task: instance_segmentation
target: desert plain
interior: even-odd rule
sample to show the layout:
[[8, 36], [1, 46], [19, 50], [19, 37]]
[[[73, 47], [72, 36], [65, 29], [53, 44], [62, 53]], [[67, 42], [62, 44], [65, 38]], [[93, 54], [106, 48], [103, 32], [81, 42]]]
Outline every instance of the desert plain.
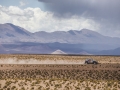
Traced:
[[[87, 56], [75, 55], [26, 55], [18, 54], [14, 54], [12, 55], [0, 55], [0, 90], [120, 90], [120, 56], [95, 56], [91, 55]], [[88, 59], [86, 58], [91, 58], [99, 62], [99, 64], [95, 65], [91, 64], [87, 65], [88, 64], [84, 64], [85, 59]]]

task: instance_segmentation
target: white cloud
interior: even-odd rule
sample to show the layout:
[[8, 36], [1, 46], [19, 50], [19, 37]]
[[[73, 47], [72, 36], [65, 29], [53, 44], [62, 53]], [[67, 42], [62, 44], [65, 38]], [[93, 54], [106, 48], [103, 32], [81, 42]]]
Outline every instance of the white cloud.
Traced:
[[18, 2], [20, 3], [20, 6], [25, 6], [26, 4], [26, 3], [22, 1]]
[[22, 9], [16, 6], [10, 6], [8, 7], [0, 6], [0, 19], [1, 17], [0, 23], [12, 23], [16, 25], [20, 26], [32, 32], [41, 31], [39, 30], [43, 31], [47, 31], [49, 32], [58, 30], [65, 31], [73, 29], [74, 30], [79, 30], [83, 28], [86, 28], [94, 30], [98, 30], [99, 28], [99, 24], [95, 23], [94, 21], [90, 19], [86, 19], [81, 17], [75, 16], [76, 15], [73, 16], [69, 19], [61, 19], [55, 18], [51, 12], [43, 11], [39, 8], [33, 8], [27, 7], [29, 8]]

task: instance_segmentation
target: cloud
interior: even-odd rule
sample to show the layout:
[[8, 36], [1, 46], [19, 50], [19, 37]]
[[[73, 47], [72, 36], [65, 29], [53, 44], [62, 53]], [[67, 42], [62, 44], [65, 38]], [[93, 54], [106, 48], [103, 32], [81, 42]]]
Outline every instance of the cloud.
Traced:
[[0, 59], [0, 64], [49, 64], [47, 63], [52, 64], [82, 64], [85, 62], [81, 60], [82, 61], [75, 62], [71, 60], [56, 60], [58, 61], [54, 60], [44, 60], [30, 59], [24, 59], [20, 60], [16, 58], [8, 58], [4, 59]]
[[[120, 0], [37, 0], [44, 3], [46, 10], [47, 10], [53, 13], [55, 17], [60, 18], [68, 18], [68, 19], [75, 15], [81, 17], [88, 19], [92, 19], [94, 22], [99, 23], [101, 27], [99, 28], [100, 32], [105, 33], [107, 32], [108, 34], [113, 35], [111, 34], [109, 33], [112, 33], [114, 29], [115, 33], [116, 32], [120, 31], [120, 9], [119, 11], [120, 5]], [[114, 35], [115, 37], [116, 35], [116, 34]]]
[[22, 1], [18, 2], [20, 3], [20, 6], [25, 6], [26, 4], [26, 3]]
[[88, 17], [99, 18], [105, 18], [109, 19], [107, 18], [111, 19], [111, 17], [112, 17], [117, 18], [115, 19], [120, 18], [118, 15], [119, 14], [120, 16], [120, 9], [119, 11], [120, 5], [120, 0], [103, 0], [97, 1], [99, 0], [95, 1], [97, 0], [39, 0], [37, 1], [44, 2], [47, 9], [48, 10], [52, 11], [53, 12], [57, 15], [58, 14], [62, 16], [63, 16], [67, 13], [69, 13], [71, 15], [80, 15]]
[[[0, 6], [0, 19], [1, 17], [0, 23], [12, 23], [16, 25], [20, 26], [32, 32], [41, 31], [47, 31], [49, 32], [58, 30], [63, 31], [67, 31], [72, 29], [75, 30], [79, 30], [83, 28], [86, 28], [94, 30], [98, 30], [99, 26], [99, 24], [98, 24], [91, 19], [87, 19], [82, 17], [80, 17], [76, 15], [72, 15], [70, 19], [56, 18], [52, 12], [48, 11], [43, 11], [39, 8], [33, 8], [27, 7], [29, 8], [22, 9], [16, 6], [10, 6], [8, 7]], [[68, 15], [70, 14], [66, 14], [66, 16]]]

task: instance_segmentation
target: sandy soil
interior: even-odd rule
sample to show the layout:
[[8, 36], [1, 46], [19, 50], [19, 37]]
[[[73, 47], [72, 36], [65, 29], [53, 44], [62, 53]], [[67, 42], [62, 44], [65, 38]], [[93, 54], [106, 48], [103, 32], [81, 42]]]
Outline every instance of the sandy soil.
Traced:
[[[0, 90], [120, 90], [120, 56], [71, 56], [51, 55], [0, 55]], [[98, 61], [101, 64], [95, 65], [89, 65], [83, 64], [85, 59], [87, 59], [88, 58], [92, 58]]]
[[0, 80], [0, 88], [3, 90], [7, 89], [8, 90], [8, 89], [11, 90], [9, 89], [14, 90], [120, 90], [120, 85], [118, 81], [103, 81], [105, 80], [97, 81], [91, 81], [87, 80], [89, 81], [75, 80], [54, 80], [56, 79], [49, 80], [29, 79], [22, 80], [16, 79], [17, 80], [12, 79], [10, 80]]
[[59, 55], [0, 55], [0, 64], [84, 64], [84, 61], [89, 58], [91, 58], [97, 61], [98, 61], [98, 62], [103, 64], [104, 63], [113, 63], [111, 64], [115, 63], [119, 63], [120, 65], [120, 56], [90, 56], [92, 55], [88, 56], [75, 56]]

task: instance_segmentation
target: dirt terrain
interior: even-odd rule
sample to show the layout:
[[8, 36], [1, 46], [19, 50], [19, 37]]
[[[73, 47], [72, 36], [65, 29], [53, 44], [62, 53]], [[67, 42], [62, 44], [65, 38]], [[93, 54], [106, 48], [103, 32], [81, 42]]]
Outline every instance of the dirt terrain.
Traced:
[[91, 55], [87, 56], [83, 56], [79, 55], [81, 56], [76, 55], [78, 56], [73, 55], [75, 56], [71, 55], [28, 55], [16, 54], [16, 55], [15, 54], [11, 55], [0, 55], [0, 64], [84, 64], [85, 59], [91, 58], [98, 61], [98, 62], [102, 64], [106, 63], [117, 64], [115, 63], [120, 64], [120, 56], [95, 56]]
[[50, 64], [46, 65], [45, 64], [43, 65], [37, 65], [39, 64], [35, 65], [29, 64], [30, 65], [24, 64], [25, 65], [7, 64], [1, 64], [0, 67], [0, 74], [1, 72], [0, 77], [1, 79], [5, 79], [6, 77], [6, 79], [11, 78], [9, 79], [18, 78], [22, 79], [25, 78], [35, 78], [48, 79], [52, 78], [51, 79], [57, 78], [55, 79], [68, 79], [73, 80], [71, 79], [79, 80], [83, 79], [85, 80], [89, 79], [104, 80], [120, 80], [120, 65], [118, 64], [106, 64], [90, 65], [65, 65], [67, 64], [63, 65], [48, 65]]
[[[0, 55], [0, 61], [8, 60], [8, 63], [0, 64], [0, 90], [120, 90], [120, 57], [118, 56], [70, 56], [52, 55]], [[84, 64], [83, 65], [85, 59], [87, 59], [88, 58], [92, 58], [98, 61], [101, 64], [94, 65], [92, 64], [88, 65]], [[48, 62], [48, 64], [44, 63], [43, 64], [41, 63], [45, 60], [54, 61], [64, 60], [63, 61], [62, 63], [60, 62], [56, 64], [51, 64], [53, 63]], [[32, 64], [32, 60], [36, 60], [37, 62]], [[14, 61], [15, 59], [16, 63], [10, 64]], [[83, 62], [82, 64], [76, 64], [79, 62]], [[23, 64], [20, 63], [21, 59], [23, 63]], [[12, 62], [9, 62], [9, 60], [13, 60]], [[64, 65], [63, 63], [64, 61], [65, 63]], [[31, 60], [30, 62], [28, 61]], [[69, 62], [68, 64], [66, 63]]]

